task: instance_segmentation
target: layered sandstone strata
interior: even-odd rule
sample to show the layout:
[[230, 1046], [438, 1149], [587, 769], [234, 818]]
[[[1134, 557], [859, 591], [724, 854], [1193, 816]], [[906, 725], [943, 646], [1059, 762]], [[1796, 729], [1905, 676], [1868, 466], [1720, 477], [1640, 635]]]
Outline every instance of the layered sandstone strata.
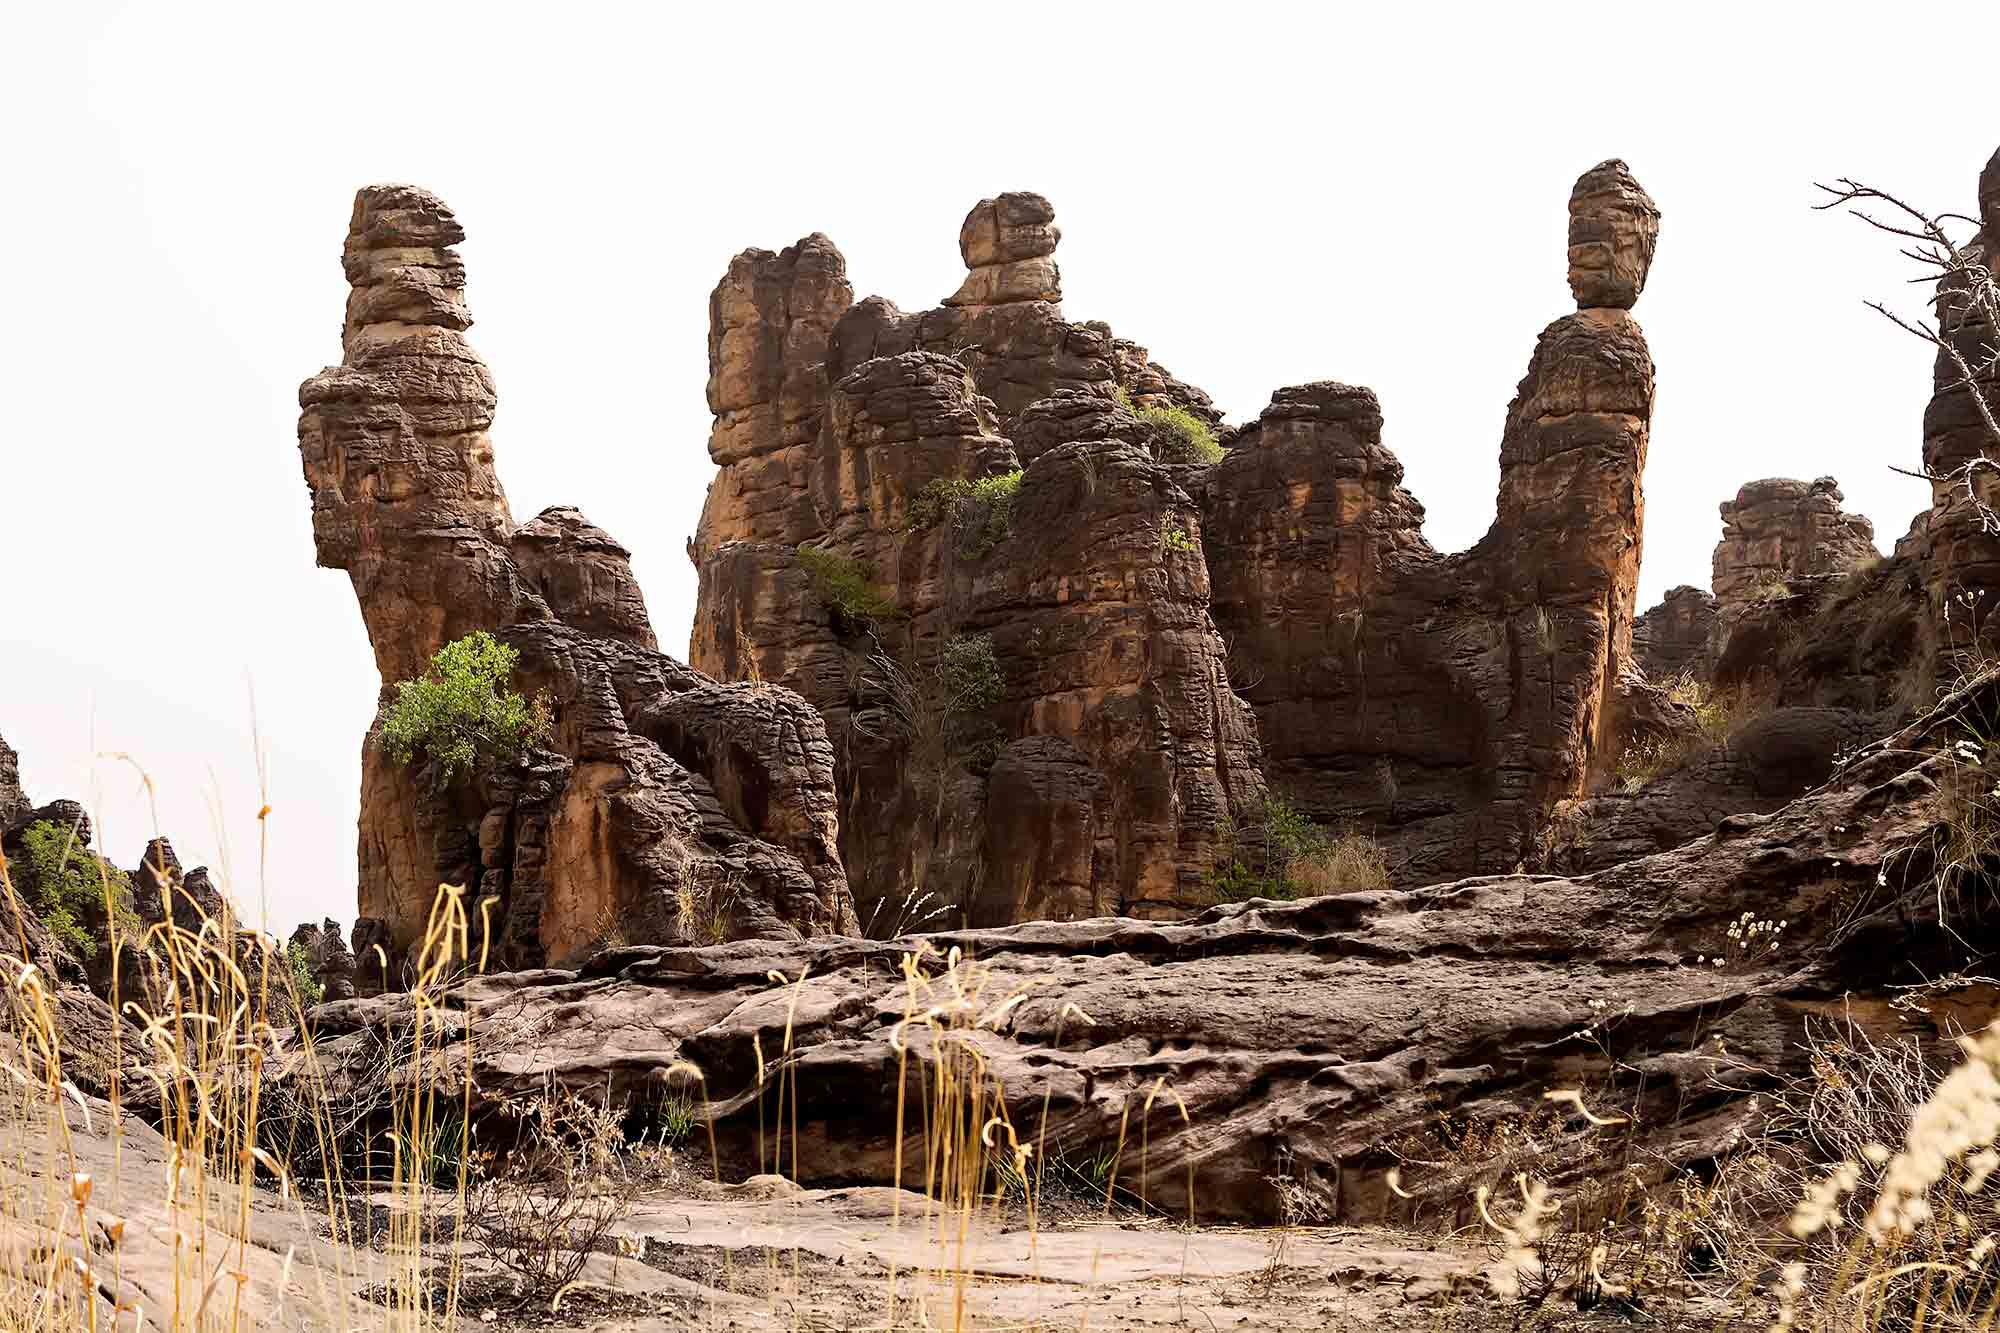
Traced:
[[370, 737], [363, 747], [359, 859], [360, 914], [381, 924], [361, 932], [393, 958], [421, 935], [439, 884], [458, 885], [503, 962], [577, 959], [608, 937], [666, 939], [689, 930], [687, 902], [702, 899], [702, 919], [732, 932], [770, 935], [854, 926], [837, 844], [830, 749], [817, 716], [788, 690], [744, 684], [724, 687], [660, 654], [625, 550], [573, 509], [551, 508], [524, 525], [514, 522], [497, 474], [491, 436], [496, 400], [491, 374], [469, 344], [459, 222], [437, 197], [409, 186], [372, 186], [358, 193], [342, 259], [351, 286], [340, 361], [302, 385], [299, 441], [320, 564], [349, 572], [382, 676], [382, 705], [447, 642], [486, 629], [521, 650], [523, 687], [548, 693], [557, 707], [551, 747], [447, 787], [389, 757]]
[[[1923, 418], [1923, 463], [1933, 480], [1932, 511], [1917, 546], [1924, 564], [1933, 614], [1940, 615], [1959, 598], [1962, 637], [1976, 617], [1978, 638], [1989, 644], [1995, 636], [1994, 603], [2000, 599], [2000, 526], [1992, 521], [2000, 506], [2000, 471], [1989, 463], [2000, 454], [2000, 364], [1993, 359], [2000, 335], [1992, 323], [1991, 274], [1986, 275], [1988, 300], [1975, 300], [1969, 295], [1970, 277], [1947, 278], [1937, 290], [1937, 324], [1946, 344], [1939, 347], [1934, 368], [1934, 393]], [[2000, 151], [1995, 151], [1978, 180], [1979, 230], [1963, 249], [1969, 265], [1991, 265], [2000, 260]], [[1974, 367], [1974, 381], [1968, 384], [1963, 365]]]
[[[1370, 391], [1329, 382], [1282, 390], [1212, 469], [1155, 463], [1132, 407], [1166, 402], [1215, 423], [1213, 403], [1104, 325], [1063, 318], [1053, 210], [1036, 195], [1002, 195], [975, 206], [960, 235], [968, 279], [941, 308], [910, 314], [875, 296], [854, 305], [838, 253], [818, 234], [783, 252], [747, 251], [732, 262], [711, 303], [711, 456], [719, 466], [691, 552], [701, 581], [691, 660], [722, 678], [784, 681], [821, 708], [842, 759], [843, 853], [865, 905], [933, 892], [975, 921], [1092, 911], [1171, 912], [1198, 903], [1208, 872], [1256, 827], [1271, 786], [1323, 823], [1357, 825], [1392, 845], [1397, 873], [1410, 880], [1517, 863], [1533, 845], [1545, 812], [1609, 768], [1630, 644], [1653, 367], [1629, 308], [1645, 283], [1659, 214], [1621, 162], [1586, 172], [1571, 200], [1572, 285], [1582, 307], [1545, 331], [1507, 422], [1496, 525], [1474, 552], [1445, 558], [1428, 547]], [[1006, 691], [980, 718], [993, 732], [982, 754], [924, 777], [909, 761], [908, 726], [882, 679], [928, 672], [950, 642], [971, 634], [990, 642]], [[965, 537], [985, 516], [961, 503], [943, 523], [923, 507], [939, 486], [1006, 477], [1021, 468], [1004, 540]], [[832, 608], [801, 546], [844, 559], [882, 601], [865, 625]]]

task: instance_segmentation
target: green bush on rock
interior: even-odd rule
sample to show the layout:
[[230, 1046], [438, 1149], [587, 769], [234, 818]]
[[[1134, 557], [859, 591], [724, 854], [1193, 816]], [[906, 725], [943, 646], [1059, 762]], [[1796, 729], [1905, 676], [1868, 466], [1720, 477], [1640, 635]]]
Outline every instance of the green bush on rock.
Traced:
[[1221, 460], [1225, 452], [1209, 424], [1182, 407], [1170, 405], [1148, 405], [1135, 408], [1135, 414], [1148, 428], [1152, 450], [1158, 461], [1169, 464], [1212, 464]]
[[101, 909], [108, 888], [114, 919], [122, 929], [136, 934], [139, 925], [133, 905], [130, 878], [78, 842], [72, 827], [50, 820], [39, 820], [22, 831], [19, 855], [9, 863], [9, 878], [30, 893], [43, 924], [57, 940], [85, 960], [95, 957], [99, 943], [87, 923], [94, 908]]
[[1352, 828], [1332, 834], [1295, 809], [1282, 795], [1268, 796], [1260, 818], [1266, 849], [1261, 869], [1245, 864], [1233, 851], [1217, 863], [1208, 880], [1208, 896], [1215, 902], [1241, 901], [1253, 898], [1291, 899], [1335, 893], [1389, 888], [1390, 880], [1386, 860], [1375, 840]]
[[383, 716], [378, 743], [399, 762], [409, 764], [421, 756], [430, 759], [440, 786], [472, 771], [482, 761], [510, 762], [546, 738], [551, 720], [546, 696], [529, 699], [508, 687], [520, 653], [483, 630], [448, 644], [433, 655], [425, 676], [398, 683], [396, 699]]
[[1011, 507], [1023, 474], [1020, 468], [1010, 472], [981, 478], [938, 478], [929, 483], [907, 506], [905, 528], [913, 532], [948, 522], [962, 558], [977, 560], [985, 558], [1011, 535]]
[[822, 603], [851, 628], [893, 616], [895, 604], [871, 584], [872, 570], [858, 561], [826, 548], [801, 543], [797, 548], [797, 558], [813, 579]]

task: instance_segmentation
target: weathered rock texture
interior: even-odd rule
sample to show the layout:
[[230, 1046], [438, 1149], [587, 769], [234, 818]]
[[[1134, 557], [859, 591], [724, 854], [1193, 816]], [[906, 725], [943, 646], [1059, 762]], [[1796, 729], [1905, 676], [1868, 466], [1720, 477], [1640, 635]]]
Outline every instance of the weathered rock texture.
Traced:
[[[915, 941], [814, 940], [701, 949], [631, 949], [600, 955], [586, 970], [482, 977], [431, 1013], [474, 1026], [474, 1084], [487, 1097], [558, 1082], [612, 1098], [657, 1096], [658, 1076], [677, 1060], [701, 1067], [727, 1171], [754, 1170], [759, 1115], [756, 1055], [792, 1042], [801, 1175], [810, 1181], [889, 1181], [893, 1172], [900, 1035], [920, 1060], [933, 1038], [905, 1015], [953, 997], [945, 956], [959, 950], [988, 973], [974, 1010], [995, 1011], [973, 1041], [1018, 1126], [1038, 1135], [1046, 1104], [1050, 1146], [1073, 1157], [1145, 1133], [1147, 1153], [1126, 1156], [1120, 1183], [1173, 1210], [1184, 1206], [1191, 1169], [1197, 1210], [1210, 1216], [1271, 1217], [1277, 1201], [1266, 1180], [1280, 1161], [1327, 1189], [1344, 1223], [1398, 1215], [1385, 1180], [1391, 1145], [1447, 1117], [1474, 1127], [1532, 1111], [1551, 1087], [1590, 1087], [1597, 1112], [1631, 1117], [1637, 1152], [1616, 1159], [1683, 1166], [1731, 1147], [1756, 1128], [1760, 1094], [1804, 1073], [1803, 1024], [1818, 1016], [1881, 1032], [1950, 1020], [1968, 1029], [1993, 1018], [2000, 991], [1978, 982], [1926, 1001], [1930, 1019], [1896, 1003], [1888, 987], [1953, 973], [1975, 948], [1938, 921], [1939, 786], [1977, 772], [1954, 768], [1966, 721], [2000, 707], [2000, 680], [1985, 678], [1924, 722], [1865, 749], [1819, 791], [1768, 816], [1732, 816], [1710, 837], [1585, 878], [1494, 876], [1407, 892], [1355, 892], [1297, 902], [1228, 905], [1179, 925], [1112, 918], [930, 936], [922, 968], [930, 988], [911, 997], [896, 972]], [[388, 996], [320, 1010], [319, 1060], [334, 1071], [370, 1069], [410, 1017], [408, 999]], [[1543, 1160], [1556, 1177], [1610, 1169], [1601, 1141], [1580, 1126], [1556, 1137]], [[1728, 930], [1746, 914], [1790, 923], [1768, 952], [1731, 950]], [[1404, 1167], [1404, 1185], [1436, 1205], [1464, 1191], [1463, 1181]], [[901, 1146], [908, 1171], [923, 1159], [916, 1129]], [[446, 1061], [435, 1076], [457, 1096], [459, 1067]], [[1993, 892], [1982, 878], [1962, 883], [1968, 895]], [[774, 986], [772, 969], [805, 981]]]
[[1733, 499], [1720, 505], [1723, 533], [1713, 555], [1712, 593], [1725, 609], [1788, 594], [1790, 582], [1801, 577], [1844, 572], [1880, 558], [1870, 519], [1841, 511], [1842, 492], [1833, 477], [1821, 477], [1811, 482], [1777, 478], [1745, 483]]
[[[967, 280], [939, 309], [908, 315], [880, 297], [854, 304], [841, 257], [822, 235], [779, 252], [748, 250], [732, 261], [711, 302], [710, 455], [719, 466], [691, 552], [701, 583], [690, 660], [719, 678], [784, 681], [824, 715], [839, 761], [842, 850], [865, 919], [890, 928], [917, 898], [972, 922], [1184, 909], [1224, 847], [1232, 823], [1261, 807], [1263, 787], [1250, 715], [1228, 687], [1191, 497], [1145, 447], [1146, 432], [1112, 391], [1204, 406], [1207, 402], [1099, 324], [1070, 324], [1060, 310], [1052, 208], [1037, 195], [1009, 194], [976, 205], [960, 234]], [[969, 716], [953, 715], [937, 666], [950, 642], [990, 644], [1000, 692]], [[830, 593], [827, 562], [867, 582], [879, 604], [862, 615]], [[988, 503], [940, 495], [939, 486], [1012, 477], [1008, 496]]]
[[673, 939], [687, 894], [719, 900], [729, 931], [763, 934], [853, 928], [853, 917], [837, 850], [830, 749], [818, 718], [792, 693], [772, 687], [722, 686], [660, 654], [625, 550], [573, 509], [556, 508], [516, 525], [496, 474], [490, 433], [496, 402], [491, 374], [469, 344], [459, 223], [437, 197], [408, 186], [373, 186], [358, 192], [342, 260], [351, 288], [342, 338], [343, 360], [302, 385], [299, 439], [320, 565], [349, 571], [376, 656], [384, 703], [446, 643], [478, 630], [494, 631], [521, 651], [523, 685], [550, 693], [557, 711], [551, 748], [440, 791], [425, 770], [396, 764], [370, 740], [364, 747], [359, 849], [361, 915], [381, 922], [390, 955], [407, 950], [421, 932], [440, 883], [457, 885], [495, 902], [474, 918], [488, 924], [501, 957], [517, 963], [575, 959], [606, 937]]
[[1270, 781], [1318, 821], [1358, 825], [1390, 848], [1393, 868], [1404, 883], [1511, 866], [1528, 857], [1549, 810], [1607, 770], [1621, 741], [1613, 729], [1615, 685], [1629, 664], [1642, 519], [1641, 483], [1653, 397], [1653, 367], [1642, 332], [1629, 314], [1652, 256], [1659, 214], [1621, 162], [1605, 162], [1584, 175], [1571, 197], [1571, 285], [1583, 306], [1545, 329], [1506, 418], [1496, 522], [1470, 552], [1442, 557], [1420, 535], [1421, 507], [1401, 488], [1402, 468], [1381, 443], [1382, 413], [1372, 392], [1329, 382], [1279, 391], [1203, 483], [1203, 540], [1232, 679], [1256, 707]]
[[1665, 680], [1685, 672], [1703, 680], [1712, 674], [1718, 613], [1716, 599], [1711, 593], [1688, 584], [1669, 589], [1662, 602], [1636, 618], [1633, 633], [1633, 657], [1635, 665], [1651, 680]]
[[18, 754], [0, 736], [0, 830], [10, 827], [18, 816], [26, 812], [31, 807], [20, 785]]
[[[1607, 770], [1616, 749], [1614, 694], [1629, 664], [1653, 365], [1629, 309], [1644, 284], [1659, 214], [1621, 162], [1587, 172], [1571, 197], [1571, 280], [1581, 308], [1545, 331], [1507, 420], [1496, 524], [1473, 552], [1446, 558], [1429, 548], [1369, 390], [1327, 382], [1281, 390], [1215, 467], [1158, 464], [1132, 407], [1166, 402], [1218, 423], [1213, 403], [1104, 326], [1062, 317], [1053, 209], [1037, 195], [1003, 195], [976, 205], [960, 234], [968, 279], [940, 309], [910, 314], [874, 296], [855, 305], [837, 251], [818, 234], [781, 253], [746, 251], [732, 262], [711, 303], [711, 456], [719, 466], [691, 552], [701, 580], [690, 660], [720, 678], [782, 680], [821, 708], [841, 758], [843, 853], [864, 908], [931, 890], [974, 922], [1099, 911], [1168, 914], [1196, 904], [1235, 827], [1254, 828], [1269, 781], [1315, 820], [1357, 824], [1390, 844], [1406, 881], [1518, 864], [1553, 806]], [[959, 765], [916, 765], [883, 660], [922, 677], [949, 640], [988, 635], [1007, 686], [985, 751]], [[802, 543], [839, 555], [893, 607], [850, 624], [801, 561]], [[1002, 540], [968, 500], [937, 521], [926, 503], [939, 484], [1002, 476], [1023, 468]]]
[[[1960, 639], [1967, 647], [1975, 637], [1990, 646], [1999, 623], [1987, 623], [2000, 596], [2000, 534], [1988, 518], [2000, 504], [2000, 473], [1990, 466], [1964, 471], [1974, 459], [2000, 457], [2000, 443], [1987, 419], [2000, 420], [2000, 372], [1984, 370], [1977, 383], [1967, 384], [1958, 360], [1941, 346], [1934, 365], [1935, 391], [1923, 419], [1923, 462], [1934, 481], [1930, 517], [1917, 544], [1924, 563], [1933, 613], [1940, 616], [1956, 597], [1967, 596], [1978, 606], [1976, 628], [1964, 623], [1968, 618], [1961, 603]], [[1937, 316], [1940, 330], [1951, 347], [1974, 367], [1985, 367], [2000, 339], [1984, 305], [1967, 298], [1964, 280], [1948, 279], [1938, 287]], [[1991, 265], [2000, 259], [2000, 151], [1996, 151], [1979, 176], [1977, 212], [1982, 225], [1965, 249], [1971, 263]]]

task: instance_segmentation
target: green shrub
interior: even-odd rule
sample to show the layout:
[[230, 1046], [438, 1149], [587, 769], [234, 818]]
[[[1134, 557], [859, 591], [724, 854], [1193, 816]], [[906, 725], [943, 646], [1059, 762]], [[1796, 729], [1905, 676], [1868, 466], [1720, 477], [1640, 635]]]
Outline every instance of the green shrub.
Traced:
[[10, 877], [29, 892], [42, 922], [56, 939], [85, 960], [95, 957], [99, 941], [86, 923], [102, 906], [108, 880], [115, 919], [122, 930], [136, 935], [139, 924], [132, 904], [129, 877], [77, 842], [72, 828], [56, 821], [42, 820], [29, 825], [22, 833], [20, 854], [9, 866]]
[[948, 638], [942, 647], [938, 670], [943, 689], [945, 714], [954, 718], [980, 712], [1001, 700], [1005, 694], [1005, 681], [989, 635], [967, 635]]
[[1195, 542], [1191, 535], [1170, 515], [1163, 515], [1159, 526], [1159, 543], [1162, 550], [1171, 553], [1189, 553], [1195, 549]]
[[1240, 901], [1255, 897], [1285, 899], [1386, 888], [1391, 884], [1386, 860], [1375, 840], [1351, 828], [1333, 835], [1297, 810], [1282, 795], [1268, 796], [1260, 819], [1265, 833], [1265, 862], [1262, 870], [1244, 864], [1233, 853], [1210, 873], [1208, 882], [1209, 896], [1215, 901]]
[[894, 616], [895, 604], [869, 582], [874, 572], [863, 563], [829, 549], [802, 542], [796, 550], [800, 562], [812, 577], [823, 605], [849, 627], [855, 628]]
[[317, 971], [309, 952], [301, 942], [293, 942], [286, 947], [286, 959], [293, 985], [302, 1006], [309, 1007], [320, 1004], [324, 997], [323, 987], [318, 979]]
[[1159, 462], [1171, 464], [1211, 464], [1220, 460], [1225, 452], [1208, 423], [1184, 408], [1172, 405], [1150, 405], [1134, 408], [1135, 414], [1148, 428], [1152, 451]]
[[1019, 468], [1008, 473], [974, 479], [960, 478], [935, 478], [908, 505], [905, 528], [916, 532], [948, 521], [962, 558], [976, 560], [983, 559], [1011, 535], [1011, 507], [1023, 474]]
[[378, 743], [399, 762], [408, 764], [421, 755], [431, 759], [439, 786], [473, 770], [481, 760], [512, 761], [546, 737], [551, 722], [546, 697], [530, 700], [505, 687], [519, 659], [518, 651], [482, 630], [446, 645], [432, 656], [426, 675], [397, 684], [397, 698], [384, 715]]

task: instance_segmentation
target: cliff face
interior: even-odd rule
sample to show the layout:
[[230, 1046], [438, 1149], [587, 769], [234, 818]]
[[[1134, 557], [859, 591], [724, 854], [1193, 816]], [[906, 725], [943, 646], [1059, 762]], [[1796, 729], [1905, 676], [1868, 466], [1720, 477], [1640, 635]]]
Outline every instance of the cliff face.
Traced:
[[[821, 709], [841, 760], [842, 850], [864, 912], [930, 891], [977, 923], [1110, 911], [1157, 915], [1198, 902], [1206, 874], [1261, 814], [1268, 780], [1314, 818], [1376, 833], [1408, 879], [1515, 864], [1546, 811], [1610, 762], [1613, 688], [1629, 659], [1653, 366], [1629, 309], [1645, 282], [1659, 213], [1620, 162], [1586, 172], [1571, 199], [1571, 283], [1580, 308], [1545, 331], [1507, 420], [1496, 525], [1473, 552], [1444, 558], [1430, 548], [1369, 390], [1327, 382], [1281, 390], [1215, 466], [1159, 462], [1135, 409], [1171, 405], [1213, 425], [1214, 404], [1104, 325], [1062, 317], [1053, 208], [1037, 195], [1003, 195], [975, 206], [960, 233], [967, 280], [940, 308], [911, 314], [876, 296], [854, 304], [839, 253], [817, 234], [780, 253], [748, 250], [733, 261], [711, 300], [711, 456], [719, 466], [691, 552], [701, 582], [690, 660], [720, 678], [783, 681]], [[983, 742], [944, 757], [905, 700], [968, 638], [990, 647], [1003, 692], [977, 711]], [[865, 617], [827, 593], [828, 556], [877, 600]]]
[[[1069, 324], [1060, 312], [1052, 209], [1036, 195], [1004, 195], [976, 206], [960, 234], [968, 278], [943, 307], [911, 315], [876, 297], [853, 306], [842, 262], [826, 238], [813, 235], [781, 253], [748, 250], [733, 262], [711, 301], [711, 455], [719, 466], [691, 552], [701, 584], [690, 659], [721, 678], [784, 681], [820, 709], [839, 755], [842, 849], [864, 917], [887, 929], [925, 900], [980, 921], [1179, 909], [1191, 900], [1234, 824], [1262, 807], [1256, 740], [1247, 711], [1227, 687], [1191, 497], [1143, 445], [1145, 430], [1113, 393], [1121, 365], [1156, 399], [1202, 401], [1103, 327]], [[967, 671], [985, 682], [968, 694]]]
[[361, 940], [400, 953], [420, 935], [439, 883], [457, 884], [493, 901], [483, 910], [502, 963], [574, 959], [615, 929], [629, 938], [672, 938], [687, 927], [675, 905], [692, 894], [713, 900], [732, 933], [778, 935], [854, 924], [836, 844], [830, 749], [816, 715], [788, 690], [748, 685], [722, 686], [660, 654], [624, 549], [573, 509], [555, 508], [517, 526], [498, 480], [490, 435], [496, 400], [490, 373], [468, 342], [460, 225], [438, 198], [408, 186], [375, 186], [358, 192], [342, 260], [350, 285], [340, 362], [302, 385], [299, 447], [311, 498], [319, 564], [349, 572], [383, 679], [382, 704], [444, 644], [481, 629], [520, 649], [525, 687], [549, 692], [557, 710], [552, 748], [444, 790], [365, 742], [359, 850]]

